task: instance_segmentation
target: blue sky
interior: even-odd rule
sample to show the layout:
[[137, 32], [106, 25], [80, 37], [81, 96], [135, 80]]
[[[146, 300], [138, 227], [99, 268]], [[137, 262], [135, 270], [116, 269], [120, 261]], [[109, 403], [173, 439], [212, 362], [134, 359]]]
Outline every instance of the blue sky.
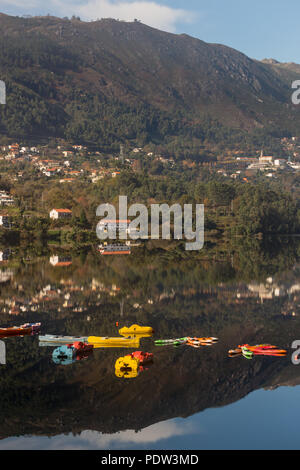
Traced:
[[0, 0], [0, 12], [20, 16], [24, 14], [41, 15], [50, 14], [62, 17], [76, 14], [84, 20], [93, 20], [104, 17], [113, 17], [129, 21], [136, 18], [149, 25], [160, 29], [177, 33], [185, 33], [208, 42], [225, 44], [241, 51], [253, 58], [260, 59], [271, 57], [284, 62], [295, 62], [300, 63], [300, 51], [298, 47], [300, 32], [298, 21], [300, 21], [300, 0], [289, 0], [285, 3], [281, 0], [139, 0], [50, 0], [46, 2], [42, 0]]

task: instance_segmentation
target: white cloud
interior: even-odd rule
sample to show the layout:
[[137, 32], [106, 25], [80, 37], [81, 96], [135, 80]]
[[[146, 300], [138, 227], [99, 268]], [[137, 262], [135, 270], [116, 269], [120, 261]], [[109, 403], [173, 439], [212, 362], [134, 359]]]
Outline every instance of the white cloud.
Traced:
[[47, 3], [41, 0], [29, 0], [25, 4], [20, 0], [0, 0], [0, 10], [5, 11], [9, 5], [10, 14], [12, 9], [19, 11], [17, 15], [28, 14], [44, 14], [48, 13], [59, 16], [66, 16], [70, 17], [73, 15], [80, 16], [82, 20], [95, 20], [98, 18], [113, 18], [132, 22], [135, 18], [150, 26], [166, 31], [175, 32], [177, 24], [182, 23], [192, 23], [195, 19], [195, 13], [181, 8], [174, 8], [156, 3], [155, 1], [139, 0], [49, 0]]
[[[8, 438], [0, 442], [0, 449], [40, 449], [49, 450], [102, 449], [113, 448], [117, 449], [131, 445], [136, 445], [140, 446], [154, 444], [162, 440], [172, 438], [176, 436], [182, 436], [195, 433], [195, 428], [193, 424], [182, 419], [170, 420], [154, 424], [138, 432], [131, 430], [124, 431], [114, 434], [104, 434], [94, 431], [84, 431], [79, 435], [59, 435], [52, 438], [31, 436], [31, 437]], [[197, 425], [197, 432], [200, 431]]]
[[127, 21], [131, 21], [135, 19], [141, 20], [144, 23], [162, 30], [175, 31], [177, 22], [187, 22], [192, 21], [192, 14], [182, 9], [171, 8], [154, 2], [144, 1], [135, 1], [131, 2], [125, 1], [120, 1], [114, 2], [106, 0], [89, 0], [85, 5], [77, 6], [79, 15], [80, 15], [85, 19], [91, 19], [107, 17], [116, 18]]
[[17, 16], [18, 14], [22, 15], [25, 10], [33, 9], [37, 7], [38, 5], [38, 1], [36, 0], [29, 0], [26, 2], [26, 6], [24, 8], [24, 4], [23, 0], [0, 0], [0, 9], [2, 13], [6, 13], [7, 7], [11, 7], [8, 9], [12, 10], [13, 9], [18, 10], [19, 8], [20, 13], [15, 13]]

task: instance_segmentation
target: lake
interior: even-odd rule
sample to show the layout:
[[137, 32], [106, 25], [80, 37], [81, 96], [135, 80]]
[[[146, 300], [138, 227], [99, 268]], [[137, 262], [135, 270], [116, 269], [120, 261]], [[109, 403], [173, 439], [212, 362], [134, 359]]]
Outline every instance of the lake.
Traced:
[[[117, 359], [133, 352], [136, 348], [96, 348], [91, 354], [60, 363], [54, 361], [52, 354], [56, 346], [41, 345], [38, 335], [4, 338], [6, 352], [5, 363], [0, 365], [1, 418], [0, 429], [0, 449], [296, 449], [300, 448], [296, 424], [299, 416], [300, 367], [292, 363], [292, 342], [300, 339], [300, 240], [291, 238], [272, 242], [253, 241], [198, 254], [185, 252], [175, 244], [149, 244], [133, 248], [130, 255], [101, 255], [96, 248], [30, 247], [24, 246], [4, 247], [0, 248], [0, 326], [17, 326], [29, 322], [41, 322], [41, 334], [118, 337], [120, 327], [136, 324], [154, 327], [154, 337], [141, 337], [139, 350], [153, 354], [153, 362], [139, 368], [136, 374], [119, 376], [114, 369]], [[243, 344], [254, 344], [270, 343], [288, 351], [283, 357], [254, 356], [251, 360], [242, 356], [228, 357], [228, 350]], [[156, 339], [179, 338], [184, 336], [201, 337], [215, 336], [219, 339], [216, 344], [195, 348], [185, 345], [155, 346]]]

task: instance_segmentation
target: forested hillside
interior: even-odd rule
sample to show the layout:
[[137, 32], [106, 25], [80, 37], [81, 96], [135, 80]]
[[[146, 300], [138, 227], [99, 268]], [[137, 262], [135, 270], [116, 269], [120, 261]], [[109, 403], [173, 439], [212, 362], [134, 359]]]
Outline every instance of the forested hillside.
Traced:
[[7, 83], [7, 104], [0, 109], [0, 129], [2, 136], [21, 137], [63, 137], [71, 141], [113, 147], [116, 143], [132, 141], [140, 145], [150, 142], [191, 146], [191, 141], [198, 146], [202, 143], [227, 144], [254, 142], [258, 144], [283, 135], [296, 135], [299, 128], [300, 112], [291, 102], [291, 83], [297, 76], [296, 69], [253, 60], [235, 50], [221, 45], [209, 44], [189, 36], [166, 33], [136, 22], [130, 23], [108, 19], [87, 23], [75, 18], [71, 20], [47, 17], [21, 18], [0, 15], [0, 78]]

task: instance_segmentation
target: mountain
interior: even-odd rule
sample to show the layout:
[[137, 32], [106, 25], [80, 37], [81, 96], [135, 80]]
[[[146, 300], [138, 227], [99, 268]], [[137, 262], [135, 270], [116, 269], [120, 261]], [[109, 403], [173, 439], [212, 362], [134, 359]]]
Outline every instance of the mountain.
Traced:
[[200, 140], [220, 141], [228, 137], [228, 129], [250, 130], [275, 128], [277, 133], [296, 132], [300, 118], [300, 112], [291, 102], [291, 83], [297, 75], [297, 67], [279, 65], [273, 62], [252, 60], [240, 52], [220, 44], [209, 44], [184, 34], [177, 35], [157, 30], [136, 21], [132, 23], [107, 19], [92, 22], [46, 17], [21, 18], [0, 14], [0, 77], [7, 84], [7, 105], [1, 109], [1, 134], [13, 136], [59, 136], [76, 141], [111, 144], [115, 141], [135, 140], [141, 143], [152, 141], [159, 143], [165, 142], [172, 136], [194, 137]]
[[[300, 69], [300, 65], [293, 62], [283, 63], [271, 58], [272, 59], [266, 59], [262, 60], [262, 63], [268, 64], [273, 66], [273, 70], [274, 70], [281, 71], [286, 70], [288, 71], [297, 73], [299, 78]], [[289, 76], [292, 77], [292, 76], [293, 75]]]

